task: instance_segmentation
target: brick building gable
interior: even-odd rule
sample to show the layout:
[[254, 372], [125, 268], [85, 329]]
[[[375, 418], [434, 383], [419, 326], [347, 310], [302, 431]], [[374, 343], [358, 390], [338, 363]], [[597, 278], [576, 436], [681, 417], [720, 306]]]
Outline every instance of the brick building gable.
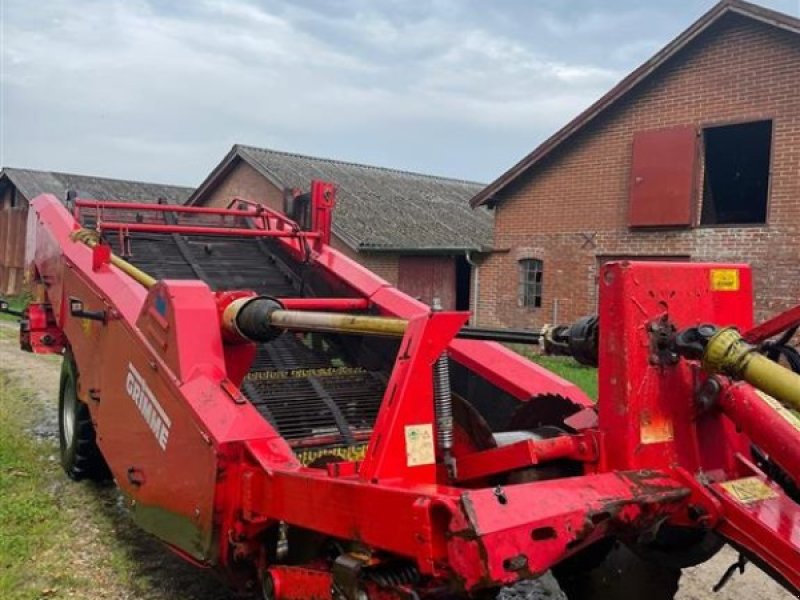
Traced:
[[[800, 232], [800, 36], [796, 32], [730, 10], [721, 15], [622, 96], [545, 153], [511, 179], [490, 184], [496, 192], [481, 196], [497, 203], [495, 222], [495, 252], [481, 267], [480, 322], [519, 327], [537, 327], [548, 321], [570, 319], [595, 310], [598, 267], [607, 259], [623, 257], [707, 261], [747, 262], [754, 267], [757, 315], [762, 318], [800, 298], [799, 254], [793, 241]], [[771, 121], [771, 174], [766, 223], [752, 226], [699, 226], [641, 231], [628, 226], [632, 143], [635, 133], [677, 126], [692, 126], [700, 133], [708, 126], [762, 120]], [[518, 261], [531, 256], [544, 262], [542, 308], [520, 307]], [[698, 216], [701, 211], [703, 171], [701, 156], [694, 190]]]

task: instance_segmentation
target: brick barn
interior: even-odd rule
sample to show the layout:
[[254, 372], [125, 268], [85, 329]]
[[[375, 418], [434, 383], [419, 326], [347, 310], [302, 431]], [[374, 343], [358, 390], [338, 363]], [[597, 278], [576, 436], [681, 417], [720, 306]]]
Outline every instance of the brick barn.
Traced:
[[492, 246], [492, 214], [486, 209], [470, 210], [469, 200], [483, 188], [483, 184], [239, 145], [235, 145], [192, 195], [187, 204], [202, 206], [227, 206], [235, 196], [255, 200], [277, 210], [284, 211], [284, 196], [294, 190], [308, 191], [311, 180], [325, 180], [337, 184], [337, 205], [333, 214], [333, 246], [402, 290], [428, 304], [437, 296], [445, 308], [470, 309], [473, 280], [473, 264]]
[[719, 3], [637, 70], [470, 200], [473, 206], [495, 209], [494, 252], [482, 263], [478, 324], [534, 328], [596, 311], [598, 267], [611, 259], [744, 262], [753, 265], [757, 318], [763, 318], [800, 300], [800, 20], [738, 0], [726, 0]]
[[24, 291], [24, 263], [26, 224], [29, 201], [43, 193], [49, 193], [65, 200], [68, 191], [74, 191], [85, 198], [141, 202], [154, 202], [161, 197], [171, 203], [184, 203], [194, 188], [104, 178], [64, 173], [12, 168], [2, 168], [0, 172], [0, 295], [15, 295]]

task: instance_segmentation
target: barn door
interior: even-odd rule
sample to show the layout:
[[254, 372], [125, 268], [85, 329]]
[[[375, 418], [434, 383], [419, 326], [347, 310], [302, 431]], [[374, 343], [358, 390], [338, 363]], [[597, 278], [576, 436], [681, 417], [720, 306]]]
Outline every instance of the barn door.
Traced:
[[446, 256], [404, 256], [399, 258], [398, 279], [398, 288], [409, 295], [418, 299], [424, 303], [430, 305], [435, 297], [439, 298], [444, 309], [451, 310], [455, 308], [456, 293], [456, 271], [454, 257]]
[[698, 135], [695, 126], [680, 126], [666, 129], [638, 132], [634, 134], [632, 154], [629, 206], [629, 227], [688, 227], [694, 223]]

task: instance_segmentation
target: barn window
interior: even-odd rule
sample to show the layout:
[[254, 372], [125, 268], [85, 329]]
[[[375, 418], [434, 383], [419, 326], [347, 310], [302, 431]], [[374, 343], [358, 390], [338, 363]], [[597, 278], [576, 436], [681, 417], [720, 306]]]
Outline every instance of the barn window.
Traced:
[[543, 268], [543, 261], [536, 259], [524, 259], [519, 261], [519, 301], [522, 307], [539, 308], [542, 304], [542, 290]]
[[747, 123], [707, 128], [703, 130], [705, 169], [701, 223], [709, 225], [718, 224], [754, 224], [766, 222], [772, 130], [772, 121], [759, 121]]

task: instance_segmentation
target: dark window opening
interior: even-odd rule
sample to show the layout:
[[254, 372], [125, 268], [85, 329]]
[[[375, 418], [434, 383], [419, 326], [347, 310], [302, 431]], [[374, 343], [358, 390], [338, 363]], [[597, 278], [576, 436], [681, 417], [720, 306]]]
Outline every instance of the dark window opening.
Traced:
[[470, 310], [471, 278], [472, 267], [463, 255], [456, 258], [456, 274], [455, 309], [459, 311], [466, 311]]
[[701, 224], [749, 224], [766, 223], [772, 127], [772, 121], [761, 121], [749, 123], [707, 128], [703, 130], [705, 167]]
[[519, 261], [519, 301], [522, 307], [537, 308], [541, 307], [542, 301], [543, 261], [536, 259], [524, 259]]
[[13, 187], [10, 192], [9, 197], [10, 195], [10, 208], [14, 208], [18, 205], [17, 198], [17, 191], [16, 187]]

